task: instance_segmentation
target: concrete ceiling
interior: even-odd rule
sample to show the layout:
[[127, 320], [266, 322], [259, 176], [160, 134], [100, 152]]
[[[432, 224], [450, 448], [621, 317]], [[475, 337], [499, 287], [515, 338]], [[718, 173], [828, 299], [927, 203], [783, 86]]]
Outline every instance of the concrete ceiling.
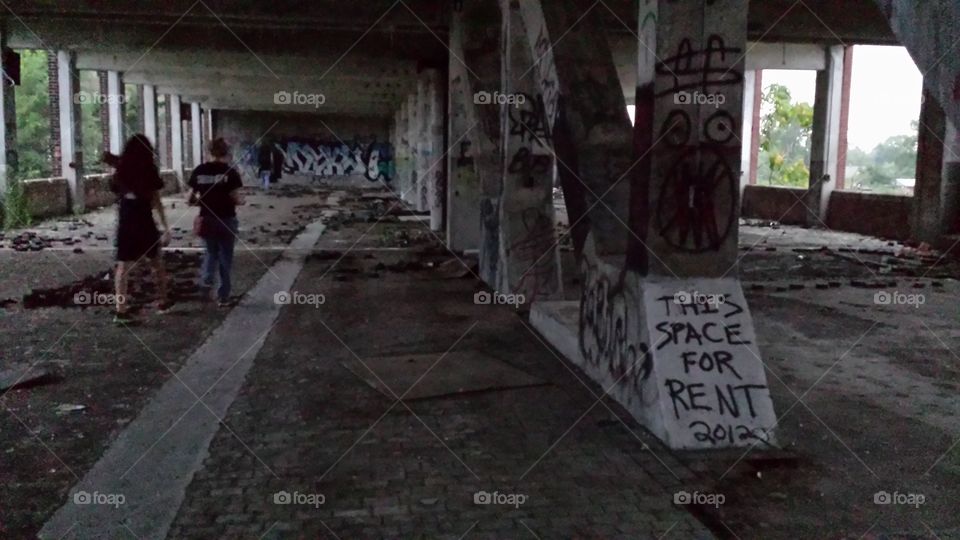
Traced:
[[[159, 92], [174, 92], [216, 108], [363, 114], [389, 117], [409, 92], [415, 91], [417, 70], [427, 65], [444, 69], [447, 63], [447, 26], [455, 0], [269, 0], [8, 0], [4, 3], [12, 15], [5, 19], [10, 47], [77, 50], [80, 69], [111, 69], [125, 72], [127, 82], [157, 84]], [[873, 0], [753, 0], [749, 16], [749, 36], [752, 41], [807, 43], [897, 43]], [[635, 55], [636, 0], [606, 0], [586, 3], [603, 19], [628, 96]], [[277, 94], [324, 95], [323, 105], [277, 103]]]

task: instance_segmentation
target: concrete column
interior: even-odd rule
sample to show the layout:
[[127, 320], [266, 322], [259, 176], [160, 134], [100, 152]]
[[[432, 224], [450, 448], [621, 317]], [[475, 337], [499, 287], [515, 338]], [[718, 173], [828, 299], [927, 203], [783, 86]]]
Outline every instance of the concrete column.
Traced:
[[762, 96], [756, 92], [756, 83], [758, 72], [753, 70], [747, 70], [744, 74], [743, 123], [741, 134], [742, 147], [741, 154], [741, 164], [739, 177], [740, 191], [741, 196], [746, 185], [750, 184], [751, 172], [755, 169], [757, 156], [753, 152], [754, 123], [755, 119], [753, 113]]
[[[4, 72], [0, 81], [0, 201], [4, 198], [11, 183], [17, 181], [18, 163], [16, 119], [15, 86]], [[7, 27], [4, 20], [0, 25], [0, 52], [7, 51]]]
[[76, 214], [85, 211], [84, 175], [83, 161], [81, 123], [79, 103], [79, 72], [76, 66], [76, 54], [69, 51], [57, 51], [59, 102], [60, 143], [61, 151], [61, 166], [62, 174], [67, 180], [70, 190], [72, 208]]
[[432, 231], [439, 231], [443, 230], [445, 199], [445, 167], [442, 161], [444, 155], [444, 99], [439, 70], [433, 69], [427, 69], [424, 74], [426, 78], [427, 99], [426, 110], [426, 152], [424, 180], [426, 184], [427, 198], [427, 209], [430, 213], [430, 226]]
[[153, 85], [146, 84], [142, 86], [142, 93], [141, 97], [143, 104], [142, 110], [143, 112], [143, 118], [144, 134], [155, 148], [158, 140], [157, 133], [158, 127], [156, 87]]
[[481, 98], [500, 89], [502, 76], [501, 70], [502, 60], [500, 52], [502, 31], [501, 25], [491, 21], [501, 22], [502, 16], [498, 3], [487, 0], [464, 0], [461, 11], [454, 11], [454, 17], [460, 17], [463, 24], [464, 33], [462, 57], [469, 68], [468, 72], [470, 88], [475, 95], [465, 103], [468, 125], [476, 126], [473, 131], [474, 137], [471, 146], [475, 171], [479, 179], [481, 192], [480, 209], [480, 222], [479, 275], [490, 287], [498, 287], [503, 273], [500, 255], [500, 196], [503, 185], [503, 174], [501, 145], [501, 118], [499, 108], [481, 104]]
[[170, 147], [169, 142], [171, 133], [170, 122], [170, 100], [168, 95], [162, 97], [163, 104], [162, 111], [159, 105], [161, 99], [158, 95], [158, 134], [157, 151], [160, 161], [159, 165], [161, 169], [170, 168]]
[[171, 161], [172, 167], [178, 178], [181, 189], [184, 189], [185, 184], [184, 173], [184, 164], [183, 123], [181, 119], [181, 100], [179, 95], [169, 95], [169, 107], [171, 118], [170, 124], [171, 128]]
[[[581, 178], [586, 205], [581, 217], [590, 224], [581, 239], [584, 282], [576, 329], [578, 348], [572, 359], [652, 432], [673, 448], [705, 449], [775, 443], [775, 416], [749, 310], [736, 274], [744, 78], [748, 0], [639, 1], [637, 122], [632, 131], [610, 53], [597, 38], [603, 23], [601, 14], [583, 14], [575, 0], [520, 0], [534, 58], [540, 58], [537, 74], [549, 119], [553, 118], [553, 142], [559, 160], [572, 162], [564, 188], [567, 201], [577, 198], [574, 181]], [[666, 328], [695, 328], [699, 336], [721, 327], [729, 332], [716, 343], [673, 340]], [[721, 372], [697, 361], [716, 364], [717, 358], [733, 369]], [[623, 176], [627, 194], [617, 189]]]
[[405, 178], [404, 187], [402, 194], [403, 201], [414, 207], [415, 207], [418, 194], [417, 190], [418, 182], [418, 154], [419, 150], [418, 145], [419, 136], [418, 123], [419, 125], [418, 97], [418, 93], [412, 93], [408, 96], [407, 103], [407, 115], [406, 136], [407, 146], [406, 150], [408, 166], [407, 164], [408, 173]]
[[[107, 71], [97, 71], [100, 101], [99, 114], [101, 137], [100, 153], [110, 151], [110, 140], [109, 95], [109, 80]], [[90, 157], [97, 162], [100, 162], [100, 154]]]
[[574, 244], [578, 254], [583, 253], [589, 231], [591, 247], [599, 256], [624, 257], [632, 234], [624, 226], [630, 222], [630, 191], [634, 159], [633, 130], [611, 51], [606, 41], [596, 37], [603, 34], [604, 21], [592, 11], [585, 16], [582, 4], [575, 0], [544, 1], [526, 0], [520, 3], [532, 58], [538, 59], [532, 75], [543, 100], [547, 127], [551, 131], [558, 162], [558, 170], [573, 231]]
[[947, 123], [944, 111], [930, 91], [924, 90], [919, 124], [916, 181], [912, 202], [911, 237], [918, 241], [936, 245], [944, 231], [942, 227], [942, 197], [947, 159], [945, 146], [947, 133]]
[[414, 194], [414, 204], [417, 212], [425, 212], [429, 209], [428, 200], [428, 182], [426, 176], [428, 172], [430, 158], [429, 153], [430, 148], [429, 137], [429, 82], [425, 73], [421, 73], [418, 80], [416, 104], [416, 143], [416, 184]]
[[844, 46], [830, 46], [827, 51], [827, 62], [825, 70], [818, 71], [817, 76], [811, 146], [810, 183], [804, 199], [807, 212], [807, 227], [825, 227], [830, 194], [836, 187], [840, 149], [844, 68]]
[[448, 177], [449, 181], [447, 197], [447, 245], [452, 251], [478, 250], [480, 243], [480, 216], [481, 188], [474, 161], [473, 141], [478, 133], [476, 124], [471, 125], [466, 107], [472, 106], [473, 95], [467, 69], [463, 62], [463, 17], [458, 13], [452, 17], [450, 32], [450, 55], [448, 75], [449, 90], [448, 99], [448, 125], [451, 150], [447, 156]]
[[203, 149], [202, 124], [202, 117], [201, 108], [199, 103], [191, 103], [191, 125], [192, 161], [194, 168], [203, 162]]
[[[945, 236], [960, 233], [960, 132], [952, 121], [948, 120], [945, 122], [944, 153], [941, 192], [940, 230]], [[951, 247], [950, 245], [940, 246], [945, 249]]]
[[522, 294], [529, 302], [562, 296], [558, 244], [554, 231], [554, 212], [552, 194], [554, 182], [555, 162], [543, 103], [534, 81], [524, 75], [534, 67], [525, 26], [518, 7], [513, 10], [511, 0], [501, 0], [502, 32], [505, 37], [502, 58], [503, 73], [500, 89], [485, 106], [499, 108], [501, 116], [501, 167], [503, 178], [499, 206], [501, 275], [498, 291], [507, 294]]
[[123, 104], [126, 98], [121, 74], [117, 71], [107, 71], [107, 91], [108, 91], [106, 107], [108, 111], [108, 127], [109, 151], [118, 156], [122, 151], [125, 137], [124, 128]]
[[204, 116], [205, 140], [209, 141], [213, 140], [214, 136], [213, 113], [213, 109], [206, 109], [204, 112]]

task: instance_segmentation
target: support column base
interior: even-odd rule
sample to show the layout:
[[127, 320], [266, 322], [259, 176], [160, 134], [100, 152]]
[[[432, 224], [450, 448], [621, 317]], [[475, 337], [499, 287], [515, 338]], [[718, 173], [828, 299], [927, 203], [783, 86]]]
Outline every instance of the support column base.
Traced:
[[[674, 449], [715, 449], [752, 446], [768, 449], [776, 445], [774, 433], [776, 418], [755, 336], [753, 321], [737, 279], [654, 279], [627, 272], [623, 277], [611, 266], [600, 271], [596, 266], [588, 272], [588, 288], [582, 302], [535, 302], [531, 308], [530, 321], [543, 337], [589, 376], [667, 446]], [[702, 301], [723, 295], [722, 301], [711, 304]]]

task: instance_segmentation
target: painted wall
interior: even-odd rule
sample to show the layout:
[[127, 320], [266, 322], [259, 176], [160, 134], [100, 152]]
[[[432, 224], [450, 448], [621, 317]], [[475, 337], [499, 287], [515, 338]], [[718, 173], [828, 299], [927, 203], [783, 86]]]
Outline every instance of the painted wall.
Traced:
[[215, 111], [214, 136], [223, 138], [230, 144], [245, 184], [254, 185], [258, 183], [257, 178], [259, 147], [265, 141], [270, 140], [284, 157], [284, 176], [308, 182], [318, 182], [340, 185], [362, 186], [380, 182], [390, 184], [395, 176], [394, 148], [390, 141], [390, 120], [385, 118], [329, 116], [302, 114], [279, 114], [272, 112]]

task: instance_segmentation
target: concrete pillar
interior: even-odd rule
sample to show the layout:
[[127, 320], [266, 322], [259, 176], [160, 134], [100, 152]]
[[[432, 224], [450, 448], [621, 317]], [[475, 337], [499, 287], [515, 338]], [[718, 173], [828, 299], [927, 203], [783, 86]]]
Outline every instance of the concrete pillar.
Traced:
[[439, 71], [435, 69], [427, 69], [424, 73], [426, 80], [427, 97], [426, 112], [426, 135], [425, 144], [426, 152], [424, 180], [426, 184], [427, 198], [427, 209], [430, 213], [430, 226], [432, 231], [442, 231], [444, 222], [445, 192], [445, 166], [443, 162], [444, 150], [444, 105], [445, 99]]
[[944, 143], [947, 129], [944, 110], [929, 91], [924, 90], [919, 124], [916, 181], [913, 199], [911, 237], [918, 241], [936, 244], [943, 232], [941, 228], [941, 198], [946, 159]]
[[[100, 153], [110, 151], [110, 128], [109, 105], [109, 79], [107, 71], [97, 71], [100, 102], [99, 114], [101, 137], [101, 142]], [[90, 159], [99, 162], [100, 160], [100, 155], [90, 156]]]
[[123, 106], [126, 96], [121, 74], [116, 71], [108, 71], [106, 75], [107, 79], [107, 102], [106, 107], [108, 115], [108, 129], [109, 151], [118, 156], [122, 151], [125, 137], [124, 128], [124, 110]]
[[[583, 182], [587, 204], [581, 217], [589, 223], [582, 240], [583, 293], [579, 307], [578, 350], [573, 360], [652, 432], [673, 448], [705, 449], [775, 443], [775, 417], [750, 313], [736, 273], [744, 80], [748, 0], [639, 1], [637, 117], [632, 132], [610, 52], [601, 42], [602, 14], [584, 14], [575, 0], [520, 0], [534, 58], [540, 58], [537, 76], [549, 116], [553, 118], [553, 140], [559, 161], [573, 160], [570, 167]], [[671, 336], [674, 327], [714, 336], [710, 343]], [[563, 185], [568, 202], [578, 194], [566, 194], [571, 178]], [[617, 189], [622, 177], [629, 193]], [[718, 359], [731, 369], [718, 371]], [[570, 17], [583, 17], [576, 26]]]
[[755, 169], [757, 156], [753, 154], [754, 120], [754, 111], [762, 96], [757, 90], [756, 80], [759, 72], [753, 70], [747, 70], [744, 74], [743, 122], [741, 138], [742, 144], [740, 173], [739, 177], [741, 197], [746, 185], [750, 184], [751, 172]]
[[185, 184], [184, 173], [184, 164], [183, 123], [181, 119], [181, 100], [179, 95], [169, 95], [169, 107], [171, 118], [170, 124], [171, 128], [171, 165], [177, 176], [180, 187], [184, 189]]
[[407, 145], [406, 151], [408, 164], [408, 171], [404, 181], [404, 188], [402, 192], [402, 200], [413, 207], [416, 205], [418, 180], [418, 154], [419, 150], [418, 146], [419, 134], [418, 93], [411, 93], [408, 97], [407, 102], [406, 131], [405, 129]]
[[811, 139], [810, 183], [804, 199], [807, 213], [806, 225], [810, 227], [825, 227], [830, 193], [836, 188], [841, 140], [841, 129], [844, 68], [844, 46], [830, 46], [827, 51], [826, 69], [818, 71], [817, 75], [813, 125]]
[[[960, 233], [960, 132], [952, 121], [947, 120], [945, 124], [944, 151], [944, 158], [941, 191], [941, 209], [940, 214], [941, 220], [940, 229], [944, 235], [954, 235]], [[949, 249], [951, 245], [943, 245], [942, 249]]]
[[524, 75], [534, 67], [525, 27], [518, 8], [511, 8], [511, 0], [501, 0], [502, 32], [506, 37], [502, 54], [503, 75], [499, 92], [494, 94], [487, 107], [498, 107], [501, 115], [501, 156], [502, 184], [499, 209], [501, 273], [497, 291], [507, 294], [522, 294], [528, 302], [562, 296], [558, 243], [556, 237], [552, 194], [554, 182], [555, 162], [543, 103], [534, 81]]
[[204, 156], [203, 155], [202, 119], [201, 107], [199, 103], [191, 103], [191, 124], [192, 162], [194, 167], [198, 166], [203, 163]]
[[158, 140], [157, 132], [158, 128], [157, 103], [156, 87], [153, 85], [146, 84], [142, 86], [143, 91], [141, 97], [143, 104], [142, 110], [143, 112], [143, 118], [144, 134], [155, 148]]
[[205, 136], [205, 140], [209, 141], [213, 140], [214, 136], [213, 113], [213, 109], [207, 109], [204, 111], [203, 120], [204, 130]]
[[[170, 99], [168, 95], [163, 96], [158, 96], [158, 134], [157, 151], [159, 158], [159, 165], [161, 169], [170, 168], [170, 138], [171, 134], [170, 121]], [[163, 105], [162, 109], [159, 105], [162, 99]]]
[[[8, 188], [11, 183], [18, 180], [18, 156], [17, 147], [15, 87], [4, 72], [0, 81], [0, 201], [4, 198]], [[4, 20], [0, 25], [0, 52], [7, 51], [7, 27]]]
[[416, 124], [416, 168], [417, 172], [414, 196], [414, 204], [417, 212], [426, 212], [428, 208], [428, 182], [426, 177], [430, 166], [429, 145], [429, 82], [425, 73], [421, 73], [417, 85], [416, 112], [415, 120]]
[[473, 106], [473, 97], [467, 68], [463, 61], [463, 18], [457, 13], [452, 18], [450, 30], [450, 57], [448, 75], [449, 92], [448, 97], [448, 119], [450, 146], [447, 161], [449, 183], [447, 197], [447, 242], [450, 249], [456, 252], [480, 249], [480, 214], [481, 192], [480, 181], [475, 168], [473, 142], [478, 132], [476, 124], [471, 125], [468, 116], [467, 106]]
[[500, 89], [502, 76], [501, 40], [502, 30], [501, 26], [502, 16], [498, 3], [491, 0], [463, 0], [462, 10], [453, 12], [464, 23], [463, 58], [468, 67], [469, 85], [474, 94], [466, 103], [467, 122], [474, 127], [471, 147], [475, 171], [479, 179], [481, 195], [480, 204], [480, 221], [479, 276], [490, 286], [496, 288], [501, 280], [502, 270], [500, 255], [500, 196], [503, 184], [502, 154], [500, 149], [501, 137], [501, 116], [498, 108], [480, 103], [481, 98]]
[[624, 257], [631, 234], [624, 229], [630, 218], [630, 191], [634, 160], [633, 129], [626, 111], [626, 102], [607, 40], [596, 38], [603, 35], [604, 22], [592, 10], [585, 16], [585, 6], [577, 0], [548, 1], [526, 0], [520, 4], [532, 57], [538, 60], [532, 73], [542, 100], [558, 161], [558, 171], [573, 231], [574, 244], [579, 255], [583, 252], [588, 232], [592, 233], [591, 249], [601, 256]]
[[76, 214], [85, 211], [84, 175], [83, 161], [81, 123], [79, 103], [79, 72], [76, 66], [76, 54], [70, 51], [57, 51], [57, 77], [59, 92], [59, 116], [61, 159], [61, 170], [69, 185], [72, 208]]

